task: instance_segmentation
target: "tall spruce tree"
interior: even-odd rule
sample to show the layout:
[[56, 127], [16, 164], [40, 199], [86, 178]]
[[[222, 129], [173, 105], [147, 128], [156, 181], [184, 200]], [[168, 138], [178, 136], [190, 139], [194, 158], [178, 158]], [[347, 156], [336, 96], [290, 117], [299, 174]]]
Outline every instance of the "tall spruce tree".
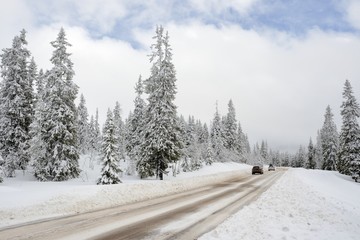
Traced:
[[298, 151], [294, 157], [292, 163], [292, 167], [305, 167], [306, 157], [306, 152], [304, 147], [302, 146], [300, 146]]
[[31, 123], [33, 122], [34, 118], [34, 112], [35, 114], [34, 106], [36, 99], [36, 95], [33, 88], [35, 82], [36, 83], [37, 82], [40, 76], [37, 67], [37, 65], [33, 57], [32, 57], [30, 62], [28, 66], [28, 83], [25, 89], [25, 94], [27, 101], [27, 107], [28, 117], [27, 122], [28, 130]]
[[116, 127], [113, 120], [113, 115], [110, 109], [108, 109], [107, 118], [104, 126], [103, 133], [101, 153], [102, 155], [102, 165], [101, 176], [98, 180], [97, 184], [117, 184], [122, 182], [119, 177], [119, 173], [123, 171], [119, 168], [119, 159], [117, 141], [116, 131]]
[[33, 75], [36, 69], [34, 64], [30, 64], [30, 70], [28, 64], [28, 59], [31, 53], [27, 50], [26, 31], [22, 30], [19, 36], [15, 37], [11, 48], [3, 49], [3, 53], [0, 55], [1, 59], [1, 74], [2, 80], [0, 90], [0, 149], [1, 155], [4, 160], [4, 168], [6, 177], [15, 177], [15, 169], [25, 170], [30, 159], [29, 149], [30, 145], [29, 142], [30, 138], [29, 129], [33, 116], [33, 96], [32, 83], [33, 79], [37, 75]]
[[[142, 95], [144, 90], [143, 81], [140, 75], [135, 87], [136, 97], [134, 101], [135, 108], [133, 114], [130, 115], [128, 119], [128, 125], [126, 135], [126, 151], [130, 158], [130, 170], [129, 174], [134, 174], [137, 164], [140, 160], [141, 155], [139, 149], [143, 136], [143, 122], [144, 110], [146, 105], [144, 100], [142, 99]], [[134, 167], [135, 164], [135, 169]]]
[[199, 132], [197, 128], [196, 123], [194, 116], [189, 116], [188, 121], [186, 124], [185, 131], [185, 139], [184, 146], [185, 144], [184, 154], [185, 160], [184, 158], [183, 164], [182, 166], [184, 171], [192, 171], [197, 170], [202, 166], [201, 145], [199, 141]]
[[116, 102], [115, 107], [113, 113], [114, 117], [115, 132], [117, 139], [118, 151], [119, 159], [121, 159], [125, 160], [125, 128], [124, 123], [121, 117], [121, 110], [119, 102]]
[[44, 83], [46, 79], [48, 72], [44, 74], [42, 70], [40, 70], [39, 75], [35, 83], [37, 91], [35, 97], [35, 111], [34, 120], [30, 126], [30, 132], [31, 138], [30, 142], [31, 164], [35, 170], [39, 169], [46, 165], [45, 150], [46, 146], [43, 139], [43, 125], [45, 120], [44, 87]]
[[314, 146], [312, 142], [312, 139], [310, 138], [308, 147], [308, 151], [307, 160], [305, 166], [308, 169], [315, 169], [316, 165], [315, 158], [315, 150]]
[[212, 145], [210, 140], [208, 140], [207, 145], [206, 151], [205, 162], [206, 165], [212, 165], [213, 161], [213, 149], [211, 145]]
[[337, 152], [338, 148], [339, 136], [337, 132], [336, 126], [333, 119], [333, 114], [332, 114], [330, 106], [327, 106], [326, 110], [324, 123], [322, 129], [320, 130], [321, 138], [321, 143], [323, 155], [323, 160], [322, 169], [327, 170], [336, 170], [337, 160]]
[[211, 143], [213, 149], [213, 153], [214, 161], [224, 161], [227, 159], [223, 159], [224, 154], [225, 144], [223, 136], [224, 136], [223, 131], [223, 127], [221, 122], [220, 113], [219, 115], [217, 104], [216, 105], [216, 110], [213, 121], [211, 127], [210, 133]]
[[77, 109], [77, 134], [78, 132], [77, 141], [79, 149], [79, 152], [83, 154], [88, 153], [88, 152], [90, 148], [90, 132], [88, 118], [88, 111], [86, 106], [86, 102], [84, 97], [82, 93], [80, 96], [80, 101], [79, 105]]
[[245, 139], [244, 132], [243, 134], [242, 128], [240, 123], [238, 123], [237, 131], [236, 136], [236, 150], [239, 156], [240, 156], [240, 160], [243, 161], [246, 152]]
[[246, 151], [249, 155], [251, 153], [251, 149], [249, 139], [247, 133], [245, 136], [245, 141]]
[[359, 106], [353, 94], [352, 87], [349, 81], [347, 79], [344, 87], [343, 96], [344, 100], [341, 106], [342, 126], [340, 136], [339, 152], [338, 167], [339, 172], [344, 174], [351, 175], [356, 181], [359, 177], [360, 171], [360, 130], [359, 125], [357, 119], [360, 113]]
[[268, 156], [268, 146], [266, 141], [262, 140], [260, 148], [260, 154], [262, 158], [263, 158], [265, 162], [267, 162]]
[[281, 166], [288, 167], [290, 166], [290, 158], [291, 160], [290, 154], [286, 152], [287, 153], [284, 153], [283, 159], [281, 165]]
[[96, 112], [94, 125], [95, 131], [94, 130], [95, 136], [95, 142], [96, 150], [99, 151], [100, 151], [101, 145], [101, 133], [100, 129], [99, 118], [98, 109], [96, 109]]
[[177, 108], [174, 103], [176, 91], [176, 75], [175, 68], [172, 62], [172, 55], [170, 46], [168, 33], [164, 34], [164, 30], [162, 26], [158, 26], [156, 30], [156, 43], [152, 45], [152, 53], [150, 57], [150, 62], [152, 63], [151, 74], [145, 83], [145, 89], [147, 94], [149, 94], [148, 100], [148, 104], [145, 110], [144, 123], [144, 128], [143, 141], [141, 145], [141, 158], [137, 166], [138, 173], [143, 177], [154, 175], [154, 174], [162, 180], [163, 174], [166, 170], [170, 162], [175, 162], [180, 158], [182, 146], [180, 134], [180, 128], [177, 115]]
[[231, 151], [235, 151], [236, 147], [236, 139], [237, 123], [235, 109], [232, 101], [231, 98], [228, 104], [228, 112], [225, 119], [224, 124], [224, 134], [225, 142], [224, 142], [226, 149], [230, 150]]
[[35, 175], [39, 180], [46, 181], [62, 181], [78, 177], [80, 172], [78, 161], [79, 157], [77, 146], [76, 117], [76, 106], [74, 102], [78, 91], [78, 87], [72, 80], [74, 75], [73, 64], [69, 57], [71, 54], [67, 52], [67, 47], [72, 46], [67, 41], [63, 27], [61, 29], [56, 40], [50, 43], [55, 49], [51, 58], [52, 68], [48, 73], [46, 79], [46, 86], [44, 92], [44, 120], [42, 128], [42, 138], [45, 144], [45, 161], [38, 164], [35, 170]]
[[91, 115], [89, 125], [89, 145], [90, 151], [96, 151], [96, 135], [95, 124], [95, 120], [93, 115]]
[[35, 100], [36, 103], [37, 99], [38, 99], [43, 97], [44, 89], [44, 82], [46, 78], [45, 73], [44, 74], [43, 69], [40, 69], [39, 74], [38, 72], [38, 77], [36, 78], [35, 85], [36, 89]]
[[321, 135], [320, 130], [318, 130], [317, 135], [316, 143], [315, 148], [315, 155], [316, 169], [322, 169], [323, 164], [324, 160], [323, 155], [322, 143], [322, 139]]

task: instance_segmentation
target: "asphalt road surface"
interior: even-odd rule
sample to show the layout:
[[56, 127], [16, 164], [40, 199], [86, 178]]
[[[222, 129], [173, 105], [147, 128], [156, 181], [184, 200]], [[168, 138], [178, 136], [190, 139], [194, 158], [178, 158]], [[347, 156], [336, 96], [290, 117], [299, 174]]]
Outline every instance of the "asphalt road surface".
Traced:
[[9, 239], [13, 240], [20, 239], [34, 239], [38, 240], [45, 239], [71, 239], [75, 240], [84, 239], [99, 239], [103, 240], [126, 239], [194, 239], [211, 230], [239, 209], [255, 200], [275, 182], [281, 177], [285, 170], [279, 168], [275, 171], [269, 172], [264, 169], [264, 175], [253, 175], [239, 172], [239, 176], [228, 181], [165, 197], [150, 200], [138, 203], [81, 214], [47, 220], [33, 222], [12, 227], [0, 229], [0, 240]]

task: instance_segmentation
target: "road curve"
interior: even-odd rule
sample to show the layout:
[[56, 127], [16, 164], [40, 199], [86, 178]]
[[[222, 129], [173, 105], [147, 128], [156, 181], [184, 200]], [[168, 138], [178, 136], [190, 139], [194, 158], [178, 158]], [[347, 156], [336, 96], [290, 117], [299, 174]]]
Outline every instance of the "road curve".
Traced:
[[99, 239], [103, 240], [124, 239], [194, 239], [214, 228], [232, 214], [253, 201], [265, 191], [278, 179], [282, 176], [284, 170], [278, 169], [274, 172], [265, 171], [263, 175], [254, 175], [242, 173], [237, 177], [228, 181], [169, 196], [132, 204], [81, 214], [44, 221], [40, 221], [11, 228], [0, 229], [0, 239], [34, 239], [38, 240], [45, 239]]

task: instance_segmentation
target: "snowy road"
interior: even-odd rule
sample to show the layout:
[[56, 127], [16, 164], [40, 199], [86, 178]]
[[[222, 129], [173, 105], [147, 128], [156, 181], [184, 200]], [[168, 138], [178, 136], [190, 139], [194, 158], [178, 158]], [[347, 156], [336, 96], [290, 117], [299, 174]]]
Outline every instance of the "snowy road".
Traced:
[[0, 239], [7, 239], [119, 239], [193, 239], [210, 230], [239, 209], [253, 201], [273, 184], [285, 172], [279, 169], [275, 172], [269, 172], [265, 171], [264, 175], [252, 175], [248, 173], [244, 173], [231, 180], [174, 195], [118, 207], [46, 221], [42, 221], [7, 229], [0, 230]]

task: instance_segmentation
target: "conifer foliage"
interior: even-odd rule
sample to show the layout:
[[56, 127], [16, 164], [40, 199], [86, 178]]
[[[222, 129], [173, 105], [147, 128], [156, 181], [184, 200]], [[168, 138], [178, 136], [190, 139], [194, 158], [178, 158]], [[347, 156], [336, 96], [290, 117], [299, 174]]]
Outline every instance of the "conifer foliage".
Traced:
[[44, 117], [41, 122], [41, 138], [45, 145], [45, 151], [44, 158], [35, 164], [35, 176], [40, 180], [45, 181], [49, 180], [56, 181], [62, 181], [78, 177], [80, 172], [78, 162], [79, 156], [77, 148], [76, 109], [74, 101], [78, 92], [78, 87], [73, 81], [74, 72], [72, 68], [73, 64], [69, 57], [71, 54], [67, 52], [67, 47], [71, 46], [67, 41], [64, 30], [61, 29], [56, 40], [50, 43], [55, 49], [52, 56], [51, 61], [53, 65], [52, 69], [46, 74], [46, 81], [43, 98], [44, 104]]
[[310, 137], [309, 146], [308, 144], [307, 160], [305, 166], [308, 169], [315, 169], [316, 165], [315, 158], [315, 150], [314, 146], [312, 142], [312, 140]]
[[115, 107], [113, 113], [113, 119], [115, 128], [115, 132], [117, 139], [118, 151], [119, 159], [125, 159], [125, 127], [121, 117], [121, 110], [119, 102], [116, 102]]
[[224, 122], [224, 136], [225, 142], [224, 140], [225, 147], [229, 150], [233, 151], [236, 149], [236, 145], [237, 141], [236, 140], [237, 124], [235, 110], [232, 100], [230, 100], [228, 104], [228, 112]]
[[46, 161], [45, 156], [45, 144], [43, 140], [42, 131], [43, 123], [45, 118], [44, 101], [44, 83], [46, 76], [41, 68], [35, 83], [37, 91], [35, 97], [35, 111], [34, 120], [30, 126], [30, 133], [31, 137], [30, 144], [31, 164], [36, 170], [40, 166], [45, 165], [44, 161]]
[[338, 168], [339, 172], [344, 174], [351, 175], [356, 181], [359, 179], [360, 169], [360, 130], [359, 125], [357, 119], [360, 115], [360, 111], [359, 106], [353, 94], [352, 87], [349, 81], [347, 79], [344, 87], [343, 96], [344, 100], [341, 106], [342, 126], [340, 136], [339, 153]]
[[225, 143], [223, 129], [220, 116], [217, 105], [216, 106], [216, 110], [213, 121], [211, 126], [210, 135], [212, 148], [213, 150], [214, 158], [218, 160], [219, 161], [224, 161], [227, 159], [223, 159], [225, 148]]
[[320, 130], [321, 136], [321, 148], [323, 152], [323, 162], [322, 169], [329, 170], [336, 170], [337, 158], [337, 152], [339, 140], [339, 136], [337, 132], [336, 126], [333, 119], [333, 114], [332, 114], [330, 106], [327, 106], [326, 110], [324, 123], [322, 129]]
[[142, 95], [144, 90], [143, 87], [143, 81], [140, 75], [135, 87], [135, 91], [137, 95], [134, 101], [135, 108], [133, 113], [129, 117], [127, 126], [126, 139], [126, 150], [129, 156], [130, 156], [130, 160], [128, 172], [129, 174], [133, 174], [136, 168], [136, 164], [140, 159], [140, 155], [139, 148], [142, 141], [143, 125], [143, 118], [144, 110], [146, 105], [144, 100], [142, 99]]
[[116, 127], [113, 120], [113, 115], [110, 109], [109, 109], [107, 114], [107, 118], [104, 126], [102, 144], [101, 152], [102, 156], [102, 162], [103, 166], [101, 172], [101, 176], [96, 184], [117, 184], [122, 182], [119, 177], [119, 173], [122, 172], [119, 166], [119, 159], [117, 141], [116, 131]]
[[77, 109], [77, 129], [78, 135], [77, 140], [79, 148], [79, 152], [83, 154], [87, 153], [89, 151], [90, 147], [90, 128], [88, 120], [88, 113], [84, 96], [82, 93], [80, 97], [80, 101], [79, 105]]
[[141, 177], [153, 176], [154, 174], [162, 180], [164, 172], [165, 173], [169, 163], [177, 161], [181, 155], [182, 144], [180, 140], [180, 128], [177, 116], [177, 108], [174, 103], [176, 91], [176, 75], [175, 68], [172, 62], [172, 54], [169, 42], [169, 36], [167, 32], [165, 34], [162, 26], [158, 26], [156, 30], [156, 36], [153, 38], [157, 41], [152, 46], [152, 53], [150, 57], [150, 61], [152, 65], [150, 77], [145, 82], [145, 90], [148, 95], [148, 104], [145, 110], [143, 141], [140, 146], [141, 150], [141, 158], [137, 165], [137, 170]]
[[25, 30], [22, 30], [20, 36], [15, 37], [11, 48], [3, 49], [1, 56], [1, 75], [2, 79], [0, 91], [0, 150], [4, 163], [5, 176], [14, 178], [16, 169], [25, 170], [30, 159], [29, 150], [30, 145], [29, 142], [30, 138], [29, 129], [33, 116], [33, 102], [32, 83], [36, 67], [34, 62], [29, 71], [28, 60], [30, 53], [26, 47], [27, 43]]

